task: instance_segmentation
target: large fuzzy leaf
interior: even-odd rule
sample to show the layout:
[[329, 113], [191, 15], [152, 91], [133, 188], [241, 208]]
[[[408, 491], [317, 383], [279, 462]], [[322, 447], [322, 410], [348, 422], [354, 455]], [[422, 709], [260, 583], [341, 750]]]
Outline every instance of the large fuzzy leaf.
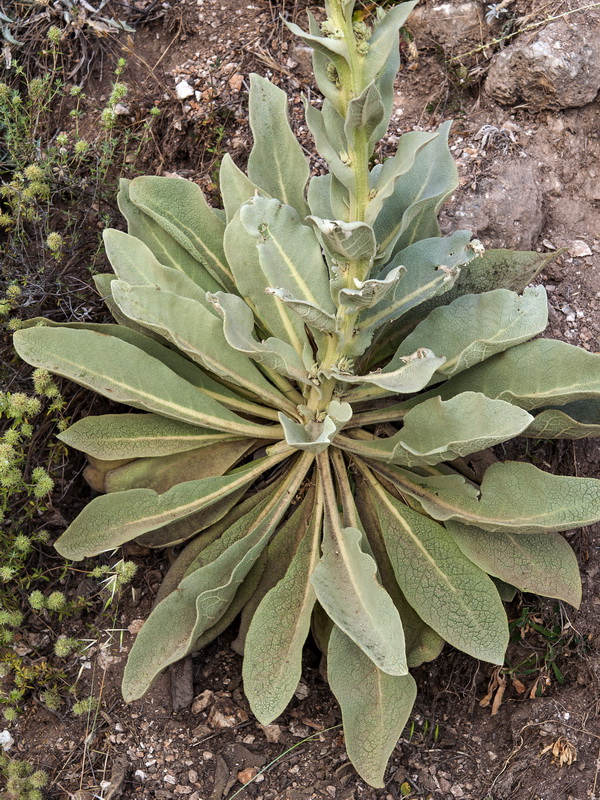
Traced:
[[[486, 251], [482, 256], [475, 257], [474, 251], [470, 249], [470, 258], [461, 269], [461, 273], [454, 285], [443, 297], [439, 296], [430, 298], [420, 305], [407, 313], [399, 326], [394, 330], [389, 347], [397, 346], [420, 320], [424, 319], [433, 309], [441, 305], [445, 305], [465, 294], [477, 294], [503, 288], [520, 293], [530, 284], [533, 279], [548, 263], [556, 258], [560, 251], [551, 254], [525, 251], [495, 250]], [[401, 254], [397, 254], [392, 261], [396, 262], [401, 258]]]
[[282, 456], [271, 456], [242, 468], [224, 477], [210, 477], [178, 484], [162, 495], [150, 489], [138, 488], [94, 498], [60, 537], [55, 545], [57, 550], [65, 557], [77, 560], [109, 550], [144, 534], [202, 511], [232, 493], [251, 484], [267, 469], [282, 460]]
[[24, 360], [37, 367], [42, 367], [69, 378], [114, 400], [185, 422], [235, 434], [265, 438], [277, 438], [278, 426], [271, 429], [245, 421], [180, 377], [161, 361], [122, 339], [98, 331], [61, 328], [37, 327], [18, 331], [14, 338], [15, 348]]
[[405, 177], [412, 169], [418, 154], [425, 146], [440, 134], [433, 132], [413, 131], [403, 135], [400, 139], [396, 154], [373, 169], [370, 176], [370, 184], [372, 195], [365, 212], [365, 221], [374, 226], [378, 243], [381, 247], [381, 238], [377, 231], [376, 222], [386, 202], [393, 194], [399, 183], [404, 184]]
[[228, 343], [231, 347], [281, 375], [291, 378], [305, 384], [312, 385], [308, 372], [299, 355], [292, 345], [285, 341], [272, 337], [262, 342], [256, 339], [254, 333], [255, 320], [250, 308], [242, 299], [235, 295], [219, 292], [212, 295], [208, 295], [223, 318], [223, 332]]
[[326, 509], [321, 560], [312, 573], [311, 580], [319, 602], [334, 622], [382, 669], [389, 674], [402, 675], [407, 673], [404, 637], [400, 616], [389, 595], [381, 585], [377, 576], [377, 565], [372, 557], [361, 548], [363, 534], [359, 529], [352, 527], [343, 528], [340, 520], [328, 465], [328, 455], [319, 456], [326, 501]]
[[395, 257], [378, 276], [379, 280], [385, 278], [390, 271], [399, 266], [406, 267], [406, 273], [381, 308], [377, 307], [367, 310], [361, 320], [361, 327], [373, 331], [385, 323], [397, 319], [429, 298], [447, 293], [455, 283], [460, 273], [460, 267], [475, 256], [468, 246], [471, 238], [470, 231], [457, 231], [449, 237], [428, 239], [417, 242], [404, 250]]
[[251, 307], [259, 325], [264, 332], [291, 344], [300, 354], [308, 344], [302, 319], [267, 291], [273, 283], [263, 272], [260, 262], [256, 238], [250, 234], [241, 221], [241, 208], [226, 228], [224, 243], [226, 253], [236, 280], [237, 291]]
[[536, 415], [530, 426], [523, 432], [524, 436], [539, 438], [554, 438], [577, 439], [600, 436], [600, 398], [576, 401], [568, 403], [561, 407], [545, 409]]
[[291, 130], [287, 114], [287, 97], [286, 93], [265, 79], [252, 73], [249, 106], [250, 123], [254, 140], [254, 144], [248, 160], [248, 175], [251, 181], [272, 196], [293, 207], [303, 219], [309, 212], [304, 196], [305, 187], [310, 173], [310, 168], [300, 145]]
[[127, 220], [128, 226], [128, 233], [144, 243], [162, 265], [184, 273], [206, 291], [214, 291], [219, 289], [221, 285], [207, 270], [201, 261], [197, 259], [150, 216], [146, 214], [131, 201], [129, 194], [130, 180], [121, 179], [119, 184], [118, 203], [119, 209]]
[[303, 224], [296, 211], [290, 205], [282, 205], [280, 201], [254, 197], [240, 209], [240, 220], [246, 229], [255, 239], [262, 270], [273, 287], [285, 289], [295, 297], [320, 307], [331, 314], [336, 312], [330, 296], [327, 267], [323, 259], [318, 241], [312, 229]]
[[134, 700], [145, 693], [159, 673], [167, 666], [188, 654], [205, 631], [218, 622], [231, 603], [240, 585], [266, 546], [269, 539], [295, 495], [312, 460], [306, 455], [296, 463], [296, 468], [272, 495], [235, 523], [223, 537], [225, 546], [229, 536], [234, 542], [211, 562], [187, 575], [180, 583], [177, 591], [170, 594], [156, 607], [142, 628], [131, 650], [124, 675], [122, 691], [126, 701]]
[[234, 287], [233, 278], [223, 250], [223, 238], [225, 224], [208, 204], [199, 186], [190, 181], [177, 178], [143, 176], [133, 180], [129, 186], [129, 199], [140, 209], [157, 223], [191, 255], [200, 262], [218, 283], [229, 291]]
[[521, 296], [508, 290], [500, 289], [476, 295], [465, 295], [446, 305], [433, 310], [413, 331], [403, 342], [387, 369], [401, 356], [407, 356], [418, 347], [430, 348], [439, 355], [447, 358], [438, 371], [438, 377], [449, 377], [509, 348], [522, 343], [542, 332], [546, 328], [548, 317], [546, 292], [542, 286], [527, 288]]
[[378, 501], [374, 493], [369, 490], [367, 482], [364, 478], [357, 481], [356, 490], [356, 503], [363, 529], [377, 564], [382, 583], [392, 598], [400, 614], [405, 637], [408, 668], [413, 668], [438, 657], [444, 645], [444, 640], [429, 626], [421, 619], [406, 599], [397, 583], [392, 565], [388, 556], [375, 507]]
[[581, 601], [581, 584], [577, 559], [571, 547], [560, 534], [551, 532], [536, 534], [515, 535], [498, 531], [484, 531], [479, 528], [464, 525], [455, 521], [447, 521], [446, 527], [466, 557], [486, 572], [524, 591], [563, 600], [578, 608]]
[[[210, 311], [210, 305], [205, 299], [205, 294], [209, 287], [200, 286], [184, 272], [176, 268], [161, 264], [146, 244], [136, 237], [115, 229], [106, 229], [102, 235], [107, 255], [118, 279], [130, 285], [156, 287], [200, 302]], [[220, 288], [216, 281], [210, 281], [213, 291]]]
[[560, 341], [548, 339], [539, 339], [520, 345], [498, 354], [449, 380], [438, 392], [444, 399], [465, 391], [481, 392], [492, 398], [505, 400], [528, 410], [550, 405], [561, 405], [578, 400], [597, 399], [600, 395], [600, 354], [591, 353], [572, 345]]
[[530, 464], [517, 462], [494, 463], [486, 471], [479, 491], [460, 475], [441, 475], [434, 477], [423, 477], [404, 469], [372, 462], [373, 468], [387, 478], [403, 492], [417, 499], [427, 513], [436, 519], [443, 521], [453, 519], [491, 531], [499, 530], [511, 533], [537, 533], [549, 531], [562, 531], [590, 524], [600, 519], [600, 479], [565, 477], [546, 473]]
[[131, 286], [116, 280], [112, 285], [113, 296], [123, 314], [158, 333], [212, 373], [225, 379], [234, 386], [239, 386], [256, 395], [265, 402], [278, 408], [285, 407], [288, 412], [294, 413], [294, 406], [269, 383], [250, 359], [230, 346], [223, 333], [223, 324], [218, 315], [206, 309], [202, 303], [187, 297], [182, 297], [164, 289], [148, 286]]
[[414, 679], [408, 674], [400, 676], [387, 674], [377, 667], [354, 642], [335, 625], [330, 635], [327, 653], [327, 668], [328, 682], [341, 708], [346, 747], [350, 760], [362, 778], [374, 787], [384, 787], [383, 777], [388, 760], [410, 715], [416, 695], [416, 685]]
[[230, 155], [226, 153], [221, 161], [220, 172], [220, 191], [226, 213], [227, 224], [231, 221], [241, 206], [256, 194], [263, 196], [268, 194], [258, 188], [234, 162]]
[[[245, 640], [243, 670], [244, 689], [254, 714], [264, 724], [269, 724], [283, 711], [294, 694], [301, 676], [303, 646], [309, 631], [312, 612], [316, 597], [310, 578], [319, 560], [319, 551], [323, 510], [322, 497], [317, 497], [308, 528], [283, 577], [263, 598], [254, 614]], [[301, 507], [295, 516], [302, 512]]]
[[335, 444], [360, 455], [405, 466], [433, 465], [468, 455], [515, 437], [528, 427], [533, 417], [527, 412], [504, 401], [491, 400], [481, 393], [465, 392], [444, 403], [438, 396], [422, 402], [409, 411], [404, 418], [402, 430], [390, 437], [373, 439], [369, 441], [338, 437]]
[[68, 445], [96, 458], [105, 460], [138, 458], [160, 456], [183, 452], [235, 439], [234, 435], [216, 432], [210, 429], [205, 429], [153, 414], [114, 414], [84, 417], [56, 436]]
[[500, 598], [491, 579], [483, 571], [464, 556], [449, 533], [442, 525], [412, 510], [385, 491], [377, 481], [373, 480], [369, 482], [376, 499], [374, 506], [389, 556], [399, 585], [407, 599], [422, 619], [448, 642], [474, 657], [502, 665], [509, 637], [506, 615]]
[[435, 136], [425, 141], [424, 146], [415, 155], [414, 162], [402, 180], [395, 184], [393, 193], [387, 198], [374, 224], [380, 253], [396, 253], [419, 240], [439, 236], [438, 213], [444, 201], [455, 189], [458, 183], [456, 166], [448, 148], [448, 138], [450, 123], [448, 122], [440, 126]]

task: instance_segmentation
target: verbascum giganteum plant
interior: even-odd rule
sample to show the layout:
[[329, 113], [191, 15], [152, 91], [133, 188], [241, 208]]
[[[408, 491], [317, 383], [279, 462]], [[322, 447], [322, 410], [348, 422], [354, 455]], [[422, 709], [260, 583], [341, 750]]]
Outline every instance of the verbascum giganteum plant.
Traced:
[[398, 34], [415, 2], [399, 4], [367, 23], [353, 21], [354, 0], [326, 0], [327, 21], [319, 25], [309, 14], [309, 33], [289, 25], [313, 51], [316, 79], [325, 99], [320, 108], [306, 103], [306, 120], [330, 173], [310, 178], [310, 167], [288, 124], [285, 93], [263, 78], [252, 76], [250, 118], [254, 141], [246, 175], [226, 156], [220, 169], [223, 209], [211, 208], [194, 182], [152, 176], [122, 182], [118, 201], [129, 231], [106, 230], [106, 249], [114, 271], [96, 280], [116, 320], [114, 325], [33, 323], [15, 334], [15, 347], [24, 359], [137, 409], [134, 413], [84, 417], [59, 437], [89, 455], [88, 481], [103, 493], [91, 502], [55, 543], [61, 555], [80, 560], [134, 540], [155, 548], [185, 544], [130, 652], [122, 690], [127, 701], [141, 697], [165, 667], [210, 642], [241, 613], [244, 689], [257, 718], [267, 724], [283, 712], [300, 679], [302, 647], [310, 631], [326, 659], [327, 679], [341, 707], [348, 754], [363, 779], [381, 787], [386, 763], [410, 713], [417, 689], [408, 669], [438, 656], [445, 642], [492, 664], [502, 664], [509, 635], [499, 589], [505, 584], [579, 605], [580, 585], [575, 554], [558, 532], [600, 519], [600, 481], [551, 475], [528, 463], [495, 461], [481, 477], [464, 458], [517, 436], [579, 438], [600, 434], [600, 356], [538, 335], [547, 327], [547, 298], [542, 286], [526, 288], [545, 261], [539, 254], [487, 251], [464, 230], [441, 237], [436, 214], [458, 183], [447, 143], [448, 126], [403, 134], [395, 156], [371, 165], [375, 144], [388, 126], [399, 59]]

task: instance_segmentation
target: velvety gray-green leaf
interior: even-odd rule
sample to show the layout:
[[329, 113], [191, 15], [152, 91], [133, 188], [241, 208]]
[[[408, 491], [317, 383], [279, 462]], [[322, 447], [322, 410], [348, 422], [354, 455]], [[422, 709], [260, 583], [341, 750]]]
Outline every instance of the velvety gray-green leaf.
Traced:
[[[293, 412], [293, 405], [270, 384], [248, 357], [233, 349], [228, 343], [223, 332], [223, 324], [218, 314], [207, 310], [204, 305], [189, 297], [182, 297], [164, 289], [150, 286], [131, 286], [116, 280], [112, 286], [113, 297], [123, 312], [130, 318], [158, 333], [209, 371], [225, 379], [234, 386], [239, 386], [249, 391], [268, 404], [278, 407], [286, 407]], [[260, 416], [260, 409], [254, 411]]]
[[323, 508], [322, 500], [318, 500], [316, 504], [307, 530], [283, 577], [265, 596], [255, 612], [245, 640], [243, 671], [244, 689], [254, 714], [264, 724], [270, 724], [285, 708], [293, 696], [301, 676], [302, 664], [302, 649], [310, 628], [311, 614], [317, 597], [309, 579], [319, 560], [319, 554]]
[[56, 549], [65, 557], [78, 560], [118, 547], [125, 542], [168, 524], [192, 515], [210, 506], [238, 489], [248, 486], [262, 474], [267, 467], [282, 460], [282, 456], [272, 456], [238, 470], [224, 477], [210, 477], [178, 484], [162, 495], [150, 489], [139, 488], [94, 498], [60, 537], [56, 543]]
[[279, 339], [272, 337], [263, 342], [258, 341], [254, 335], [254, 317], [251, 310], [243, 300], [237, 296], [219, 292], [209, 297], [223, 318], [223, 331], [226, 339], [231, 347], [261, 363], [278, 373], [311, 386], [310, 378], [301, 358], [293, 346]]
[[221, 195], [225, 209], [227, 224], [231, 221], [241, 206], [256, 194], [267, 196], [267, 193], [257, 187], [234, 162], [230, 155], [226, 152], [221, 162], [219, 177]]
[[279, 201], [255, 197], [240, 209], [240, 219], [245, 228], [255, 239], [262, 270], [273, 287], [286, 289], [295, 297], [320, 307], [330, 313], [336, 313], [329, 292], [327, 267], [322, 257], [318, 240], [310, 227], [303, 225], [296, 211], [288, 205], [282, 205]]
[[116, 401], [122, 402], [188, 423], [240, 435], [276, 438], [278, 427], [270, 428], [245, 421], [205, 394], [200, 393], [197, 389], [170, 369], [165, 364], [124, 340], [92, 330], [38, 327], [17, 331], [14, 339], [15, 347], [22, 358], [37, 367], [42, 367], [69, 378]]
[[310, 167], [299, 143], [290, 128], [287, 112], [287, 94], [262, 77], [252, 73], [249, 103], [249, 114], [254, 143], [248, 162], [248, 176], [251, 181], [273, 197], [294, 208], [303, 219], [310, 212], [304, 197], [305, 188], [310, 174]]
[[449, 377], [509, 348], [522, 343], [542, 332], [547, 326], [548, 314], [546, 293], [542, 285], [526, 289], [521, 296], [508, 290], [500, 289], [476, 295], [464, 295], [450, 303], [433, 310], [402, 343], [393, 360], [399, 356], [408, 355], [417, 347], [427, 347], [446, 357], [446, 361], [438, 371], [438, 377]]
[[106, 492], [122, 491], [137, 488], [148, 488], [162, 494], [176, 484], [213, 476], [223, 475], [237, 463], [253, 444], [253, 440], [247, 439], [211, 445], [210, 456], [204, 447], [181, 453], [143, 458], [139, 458], [106, 474], [105, 487]]
[[201, 428], [157, 415], [148, 413], [139, 414], [131, 413], [84, 417], [56, 436], [68, 445], [97, 458], [107, 460], [169, 455], [231, 440], [237, 438], [232, 435]]
[[380, 670], [362, 650], [338, 627], [334, 626], [330, 636], [327, 654], [327, 672], [329, 684], [341, 708], [346, 747], [350, 760], [362, 778], [374, 787], [384, 787], [384, 774], [388, 760], [409, 718], [416, 695], [416, 684], [411, 675], [390, 675]]
[[[192, 572], [179, 583], [178, 591], [172, 593], [155, 608], [138, 635], [129, 656], [123, 680], [123, 694], [126, 701], [137, 699], [148, 689], [158, 674], [167, 666], [189, 653], [201, 636], [222, 617], [231, 603], [240, 585], [266, 546], [270, 537], [292, 500], [310, 465], [310, 458], [297, 462], [297, 469], [273, 494], [234, 524], [224, 537], [230, 536], [235, 540], [220, 556], [203, 567]], [[240, 539], [236, 528], [241, 528], [245, 534]]]
[[129, 186], [129, 198], [139, 208], [156, 222], [167, 232], [189, 253], [204, 266], [217, 282], [226, 289], [234, 288], [233, 277], [227, 263], [223, 249], [223, 238], [225, 224], [208, 204], [200, 187], [190, 181], [178, 178], [143, 176], [133, 180]]
[[509, 637], [507, 620], [502, 603], [492, 582], [486, 573], [465, 557], [444, 526], [412, 510], [384, 490], [378, 482], [373, 481], [371, 487], [380, 502], [375, 506], [388, 553], [399, 585], [407, 599], [423, 620], [448, 642], [474, 657], [502, 665]]
[[403, 2], [389, 9], [381, 20], [376, 24], [372, 35], [368, 41], [368, 51], [364, 59], [364, 82], [368, 83], [375, 78], [385, 69], [386, 63], [394, 49], [397, 49], [399, 32], [418, 0], [409, 0], [409, 2]]
[[414, 406], [404, 417], [402, 429], [395, 434], [386, 438], [379, 437], [369, 441], [339, 437], [335, 440], [337, 445], [360, 455], [404, 466], [434, 465], [444, 461], [450, 461], [490, 447], [517, 436], [530, 424], [532, 417], [527, 412], [504, 401], [491, 400], [484, 395], [470, 392], [458, 395], [450, 401], [442, 402], [439, 397], [432, 398]]
[[561, 534], [553, 532], [516, 535], [498, 531], [488, 531], [449, 520], [445, 525], [466, 557], [487, 573], [512, 585], [523, 591], [563, 600], [578, 608], [581, 601], [581, 582], [577, 559], [572, 549]]
[[385, 201], [392, 196], [398, 183], [412, 168], [419, 151], [440, 134], [418, 131], [413, 131], [403, 135], [400, 139], [396, 154], [373, 169], [370, 178], [370, 186], [373, 196], [367, 205], [365, 216], [365, 221], [369, 224], [374, 226], [379, 247], [381, 250], [381, 241], [377, 231], [376, 221], [384, 206]]
[[436, 464], [445, 461], [450, 461], [490, 447], [519, 435], [531, 422], [531, 415], [522, 409], [503, 401], [491, 400], [481, 393], [465, 392], [445, 402], [436, 396], [415, 406], [404, 418], [402, 430], [391, 439], [398, 441], [402, 448], [416, 457], [416, 463]]
[[600, 398], [576, 401], [560, 407], [545, 409], [538, 413], [529, 427], [521, 435], [537, 438], [554, 438], [577, 439], [600, 436]]
[[226, 228], [224, 241], [225, 251], [236, 281], [236, 291], [251, 307], [261, 330], [293, 345], [300, 354], [307, 343], [303, 322], [297, 315], [267, 292], [274, 284], [264, 273], [260, 262], [256, 238], [249, 233], [241, 221], [241, 208]]
[[403, 469], [373, 462], [373, 469], [390, 479], [400, 490], [417, 499], [427, 513], [435, 519], [443, 521], [453, 519], [491, 531], [497, 530], [524, 534], [567, 530], [591, 524], [600, 519], [600, 479], [565, 477], [544, 472], [531, 464], [516, 462], [501, 462], [492, 464], [486, 471], [479, 491], [459, 475], [442, 475], [434, 477], [423, 477]]
[[395, 254], [417, 241], [439, 236], [440, 232], [437, 216], [444, 201], [456, 188], [458, 182], [456, 166], [448, 148], [449, 121], [440, 126], [435, 136], [426, 141], [424, 145], [416, 154], [410, 168], [400, 181], [396, 182], [392, 193], [385, 201], [374, 225], [380, 253]]
[[377, 565], [371, 556], [362, 551], [360, 544], [362, 532], [355, 528], [343, 528], [326, 524], [322, 559], [312, 573], [311, 581], [320, 603], [334, 622], [366, 653], [369, 658], [388, 674], [403, 675], [407, 673], [403, 630], [399, 615], [389, 595], [377, 580]]
[[[148, 247], [138, 238], [114, 229], [106, 229], [102, 235], [107, 255], [118, 279], [130, 285], [156, 287], [194, 300], [201, 303], [210, 310], [210, 305], [205, 299], [206, 287], [200, 286], [184, 272], [175, 268], [161, 264]], [[219, 285], [213, 280], [214, 290], [219, 290]]]
[[561, 341], [548, 339], [539, 339], [516, 346], [496, 355], [447, 381], [438, 392], [444, 399], [464, 391], [481, 392], [494, 399], [502, 399], [528, 410], [550, 405], [561, 405], [578, 400], [597, 399], [600, 395], [600, 354], [593, 353]]
[[191, 254], [157, 222], [134, 204], [129, 195], [131, 180], [121, 179], [119, 185], [120, 190], [117, 197], [119, 209], [128, 222], [128, 234], [140, 240], [147, 246], [162, 265], [183, 272], [206, 291], [217, 291], [222, 285], [209, 273], [203, 264]]

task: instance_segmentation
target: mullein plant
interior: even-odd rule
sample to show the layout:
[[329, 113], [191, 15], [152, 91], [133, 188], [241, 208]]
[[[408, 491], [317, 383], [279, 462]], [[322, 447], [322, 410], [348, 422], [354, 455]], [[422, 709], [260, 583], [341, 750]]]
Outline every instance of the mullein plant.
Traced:
[[396, 155], [379, 161], [373, 152], [391, 117], [399, 57], [398, 34], [415, 2], [378, 11], [370, 23], [354, 19], [354, 0], [326, 0], [327, 20], [320, 24], [309, 14], [309, 33], [288, 25], [313, 51], [314, 74], [324, 98], [321, 107], [305, 103], [306, 121], [331, 172], [311, 178], [309, 165], [289, 126], [285, 93], [256, 74], [251, 79], [250, 118], [254, 141], [246, 176], [227, 155], [220, 168], [223, 209], [210, 207], [197, 184], [161, 176], [122, 181], [118, 201], [129, 231], [105, 230], [105, 244], [114, 273], [97, 276], [97, 285], [115, 317], [116, 324], [31, 322], [13, 338], [21, 358], [135, 408], [136, 412], [84, 417], [58, 437], [88, 455], [87, 480], [100, 492], [55, 543], [60, 554], [75, 561], [113, 549], [132, 539], [151, 547], [183, 546], [129, 655], [122, 690], [127, 702], [141, 697], [164, 668], [209, 643], [241, 613], [239, 637], [246, 695], [257, 718], [267, 725], [284, 711], [300, 679], [302, 648], [310, 632], [323, 654], [327, 679], [341, 707], [348, 755], [365, 782], [381, 788], [386, 765], [415, 702], [416, 684], [409, 670], [440, 655], [445, 642], [491, 664], [502, 664], [510, 633], [501, 597], [513, 587], [579, 604], [581, 591], [575, 554], [558, 532], [600, 519], [600, 480], [552, 475], [528, 463], [495, 460], [484, 472], [474, 470], [471, 455], [517, 436], [576, 439], [600, 434], [600, 356], [561, 342], [537, 337], [547, 326], [547, 300], [543, 286], [527, 287], [544, 263], [545, 255], [484, 249], [468, 230], [441, 236], [436, 214], [458, 183], [447, 142], [449, 126], [402, 134]]

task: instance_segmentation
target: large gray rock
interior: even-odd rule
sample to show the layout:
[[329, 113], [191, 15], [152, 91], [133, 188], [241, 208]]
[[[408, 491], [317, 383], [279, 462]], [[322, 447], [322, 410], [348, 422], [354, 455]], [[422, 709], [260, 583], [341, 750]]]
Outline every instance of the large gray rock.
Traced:
[[501, 104], [512, 105], [525, 102], [532, 110], [559, 109], [582, 106], [593, 101], [600, 88], [600, 21], [591, 18], [579, 23], [571, 22], [568, 26], [563, 19], [550, 24], [531, 41], [511, 45], [493, 58], [485, 85], [485, 91]]
[[528, 159], [514, 158], [494, 164], [493, 172], [480, 180], [475, 193], [465, 188], [458, 191], [454, 199], [442, 218], [443, 227], [470, 229], [489, 247], [522, 250], [532, 250], [537, 242], [544, 224], [543, 197], [539, 171], [535, 163]]

